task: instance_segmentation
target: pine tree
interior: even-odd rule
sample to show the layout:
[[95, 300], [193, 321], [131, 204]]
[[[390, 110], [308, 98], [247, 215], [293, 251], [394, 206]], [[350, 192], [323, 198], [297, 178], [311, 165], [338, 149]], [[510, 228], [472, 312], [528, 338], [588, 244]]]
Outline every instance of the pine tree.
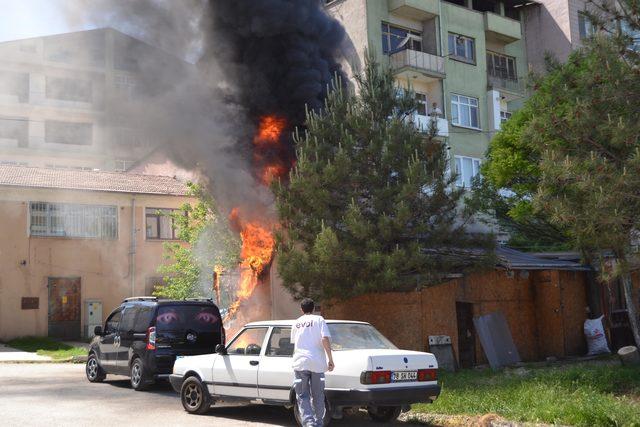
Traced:
[[571, 54], [567, 63], [559, 66], [539, 83], [538, 90], [528, 103], [535, 113], [523, 135], [541, 152], [540, 167], [541, 174], [539, 188], [534, 200], [535, 205], [549, 214], [552, 221], [559, 226], [566, 227], [574, 245], [589, 258], [596, 259], [605, 251], [611, 251], [617, 260], [615, 270], [602, 269], [608, 279], [621, 278], [624, 287], [629, 316], [636, 343], [640, 345], [637, 311], [637, 305], [631, 294], [631, 251], [638, 238], [640, 227], [640, 90], [640, 71], [623, 38], [596, 35], [584, 48]]
[[328, 96], [323, 112], [307, 112], [306, 131], [296, 134], [297, 161], [287, 184], [278, 183], [274, 185], [282, 228], [278, 234], [279, 272], [286, 287], [297, 297], [310, 296], [324, 301], [378, 291], [404, 290], [439, 281], [448, 273], [457, 273], [490, 263], [490, 251], [460, 254], [463, 248], [483, 249], [491, 246], [492, 236], [473, 236], [465, 232], [465, 222], [459, 213], [463, 191], [455, 187], [455, 175], [449, 173], [446, 146], [436, 138], [437, 131], [433, 124], [427, 134], [419, 132], [410, 121], [416, 106], [413, 92], [396, 87], [391, 72], [368, 57], [363, 74], [357, 78], [358, 96], [336, 84]]

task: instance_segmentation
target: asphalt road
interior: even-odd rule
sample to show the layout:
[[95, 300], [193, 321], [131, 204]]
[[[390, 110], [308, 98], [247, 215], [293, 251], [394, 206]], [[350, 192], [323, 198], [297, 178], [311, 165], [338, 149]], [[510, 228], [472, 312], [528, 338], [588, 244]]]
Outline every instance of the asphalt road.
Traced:
[[[91, 384], [84, 378], [84, 364], [0, 364], [0, 426], [96, 426], [129, 425], [178, 426], [296, 426], [291, 412], [283, 408], [260, 405], [240, 406], [216, 405], [204, 416], [189, 415], [183, 409], [177, 395], [168, 383], [159, 383], [146, 392], [136, 392], [131, 389], [127, 377], [110, 376], [101, 384]], [[331, 426], [370, 426], [377, 425], [358, 415], [353, 415], [334, 421]]]

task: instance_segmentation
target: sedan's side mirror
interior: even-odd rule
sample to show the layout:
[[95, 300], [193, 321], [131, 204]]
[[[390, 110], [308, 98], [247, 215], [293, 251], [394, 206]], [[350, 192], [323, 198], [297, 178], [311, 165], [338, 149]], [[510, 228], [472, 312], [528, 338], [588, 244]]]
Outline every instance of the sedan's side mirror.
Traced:
[[218, 344], [217, 346], [216, 344], [215, 351], [216, 353], [222, 355], [227, 355], [226, 347], [222, 344]]
[[94, 334], [97, 336], [101, 336], [103, 335], [103, 331], [101, 326], [99, 325], [94, 327]]

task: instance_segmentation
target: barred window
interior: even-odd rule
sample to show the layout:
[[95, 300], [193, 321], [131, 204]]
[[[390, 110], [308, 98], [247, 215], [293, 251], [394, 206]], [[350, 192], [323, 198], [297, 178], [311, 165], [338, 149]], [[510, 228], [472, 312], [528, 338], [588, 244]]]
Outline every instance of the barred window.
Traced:
[[79, 238], [113, 239], [117, 239], [117, 206], [106, 206], [36, 202], [30, 202], [30, 235], [37, 236]]

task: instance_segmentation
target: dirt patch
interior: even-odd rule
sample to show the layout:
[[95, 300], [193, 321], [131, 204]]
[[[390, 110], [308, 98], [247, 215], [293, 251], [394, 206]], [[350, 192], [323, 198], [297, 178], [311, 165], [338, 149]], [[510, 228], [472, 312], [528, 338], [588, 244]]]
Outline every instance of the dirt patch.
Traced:
[[418, 423], [434, 427], [549, 427], [549, 424], [523, 423], [508, 421], [496, 414], [487, 414], [480, 416], [454, 415], [446, 415], [408, 412], [401, 415], [399, 420], [405, 422]]

